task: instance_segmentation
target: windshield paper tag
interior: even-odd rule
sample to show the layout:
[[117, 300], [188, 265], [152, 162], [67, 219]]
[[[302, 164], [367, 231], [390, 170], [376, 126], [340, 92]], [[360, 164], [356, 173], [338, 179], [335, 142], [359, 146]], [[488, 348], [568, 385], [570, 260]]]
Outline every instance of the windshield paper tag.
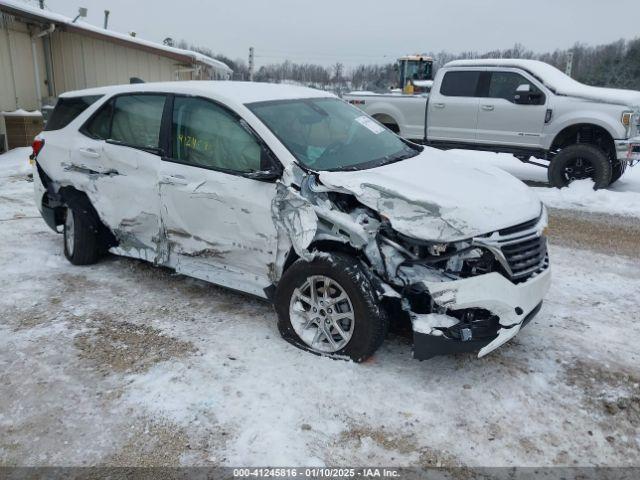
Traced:
[[366, 116], [362, 116], [355, 118], [355, 121], [359, 123], [375, 134], [379, 134], [383, 132], [384, 128], [372, 119]]

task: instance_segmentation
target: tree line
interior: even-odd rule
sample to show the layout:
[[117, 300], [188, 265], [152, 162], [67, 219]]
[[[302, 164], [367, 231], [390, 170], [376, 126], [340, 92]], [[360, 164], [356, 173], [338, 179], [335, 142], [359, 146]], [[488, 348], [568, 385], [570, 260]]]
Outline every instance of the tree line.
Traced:
[[[640, 90], [640, 38], [629, 40], [621, 40], [604, 45], [592, 46], [579, 43], [568, 49], [558, 49], [552, 52], [536, 53], [519, 44], [507, 49], [501, 49], [485, 52], [470, 51], [457, 53], [443, 51], [426, 53], [434, 58], [434, 73], [440, 67], [450, 61], [458, 59], [485, 58], [512, 58], [535, 59], [546, 62], [564, 71], [570, 54], [573, 54], [572, 78], [589, 85]], [[284, 83], [288, 82], [301, 84], [323, 89], [329, 89], [340, 92], [349, 89], [380, 91], [397, 86], [397, 75], [393, 63], [373, 65], [360, 65], [348, 68], [338, 62], [330, 66], [307, 63], [298, 63], [286, 60], [285, 61], [261, 66], [254, 73], [254, 80], [261, 82]], [[234, 60], [222, 54], [216, 54], [209, 48], [190, 45], [184, 41], [179, 41], [175, 46], [200, 52], [224, 62], [233, 70], [233, 80], [248, 80], [249, 74], [247, 63], [241, 59]]]

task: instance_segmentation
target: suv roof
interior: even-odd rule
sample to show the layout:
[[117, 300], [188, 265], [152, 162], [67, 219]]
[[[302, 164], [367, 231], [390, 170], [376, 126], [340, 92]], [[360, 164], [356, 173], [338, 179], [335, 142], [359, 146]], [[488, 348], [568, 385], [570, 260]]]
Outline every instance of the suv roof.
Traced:
[[178, 93], [182, 94], [212, 96], [223, 98], [242, 104], [265, 101], [310, 98], [335, 97], [332, 93], [306, 87], [278, 84], [271, 84], [254, 82], [218, 81], [176, 81], [172, 82], [142, 83], [110, 86], [67, 92], [61, 95], [61, 98], [94, 95], [112, 95], [120, 93], [149, 92]]

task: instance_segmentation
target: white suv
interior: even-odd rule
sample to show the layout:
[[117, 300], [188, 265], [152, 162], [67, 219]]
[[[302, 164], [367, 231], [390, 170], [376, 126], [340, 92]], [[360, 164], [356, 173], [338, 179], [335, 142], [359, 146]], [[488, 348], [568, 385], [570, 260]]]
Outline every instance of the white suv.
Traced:
[[448, 153], [406, 142], [351, 105], [326, 92], [289, 86], [226, 82], [176, 82], [108, 87], [63, 94], [44, 131], [33, 144], [36, 203], [49, 226], [64, 233], [64, 253], [72, 264], [92, 264], [107, 251], [169, 267], [180, 273], [271, 300], [275, 305], [280, 333], [293, 344], [316, 353], [361, 361], [374, 353], [385, 337], [390, 322], [410, 321], [414, 334], [414, 355], [421, 359], [452, 351], [479, 351], [482, 356], [512, 338], [538, 311], [550, 280], [545, 236], [546, 214], [542, 205], [524, 184], [498, 169], [464, 166]]

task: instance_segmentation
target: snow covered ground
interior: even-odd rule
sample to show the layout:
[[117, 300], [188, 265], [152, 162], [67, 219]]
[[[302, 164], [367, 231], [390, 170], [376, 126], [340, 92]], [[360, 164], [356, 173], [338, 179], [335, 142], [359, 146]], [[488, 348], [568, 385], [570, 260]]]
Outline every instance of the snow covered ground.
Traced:
[[[266, 303], [135, 261], [110, 256], [95, 266], [74, 267], [64, 259], [61, 239], [39, 218], [32, 199], [32, 185], [25, 176], [27, 150], [0, 157], [0, 352], [0, 465], [333, 465], [491, 466], [506, 465], [639, 465], [640, 461], [640, 313], [639, 258], [592, 252], [588, 243], [564, 246], [552, 237], [553, 286], [539, 315], [515, 340], [481, 360], [471, 355], [446, 356], [419, 363], [412, 359], [409, 339], [392, 335], [370, 361], [361, 365], [318, 357], [298, 350], [279, 338], [272, 308]], [[600, 229], [592, 234], [607, 236], [611, 231]]]

